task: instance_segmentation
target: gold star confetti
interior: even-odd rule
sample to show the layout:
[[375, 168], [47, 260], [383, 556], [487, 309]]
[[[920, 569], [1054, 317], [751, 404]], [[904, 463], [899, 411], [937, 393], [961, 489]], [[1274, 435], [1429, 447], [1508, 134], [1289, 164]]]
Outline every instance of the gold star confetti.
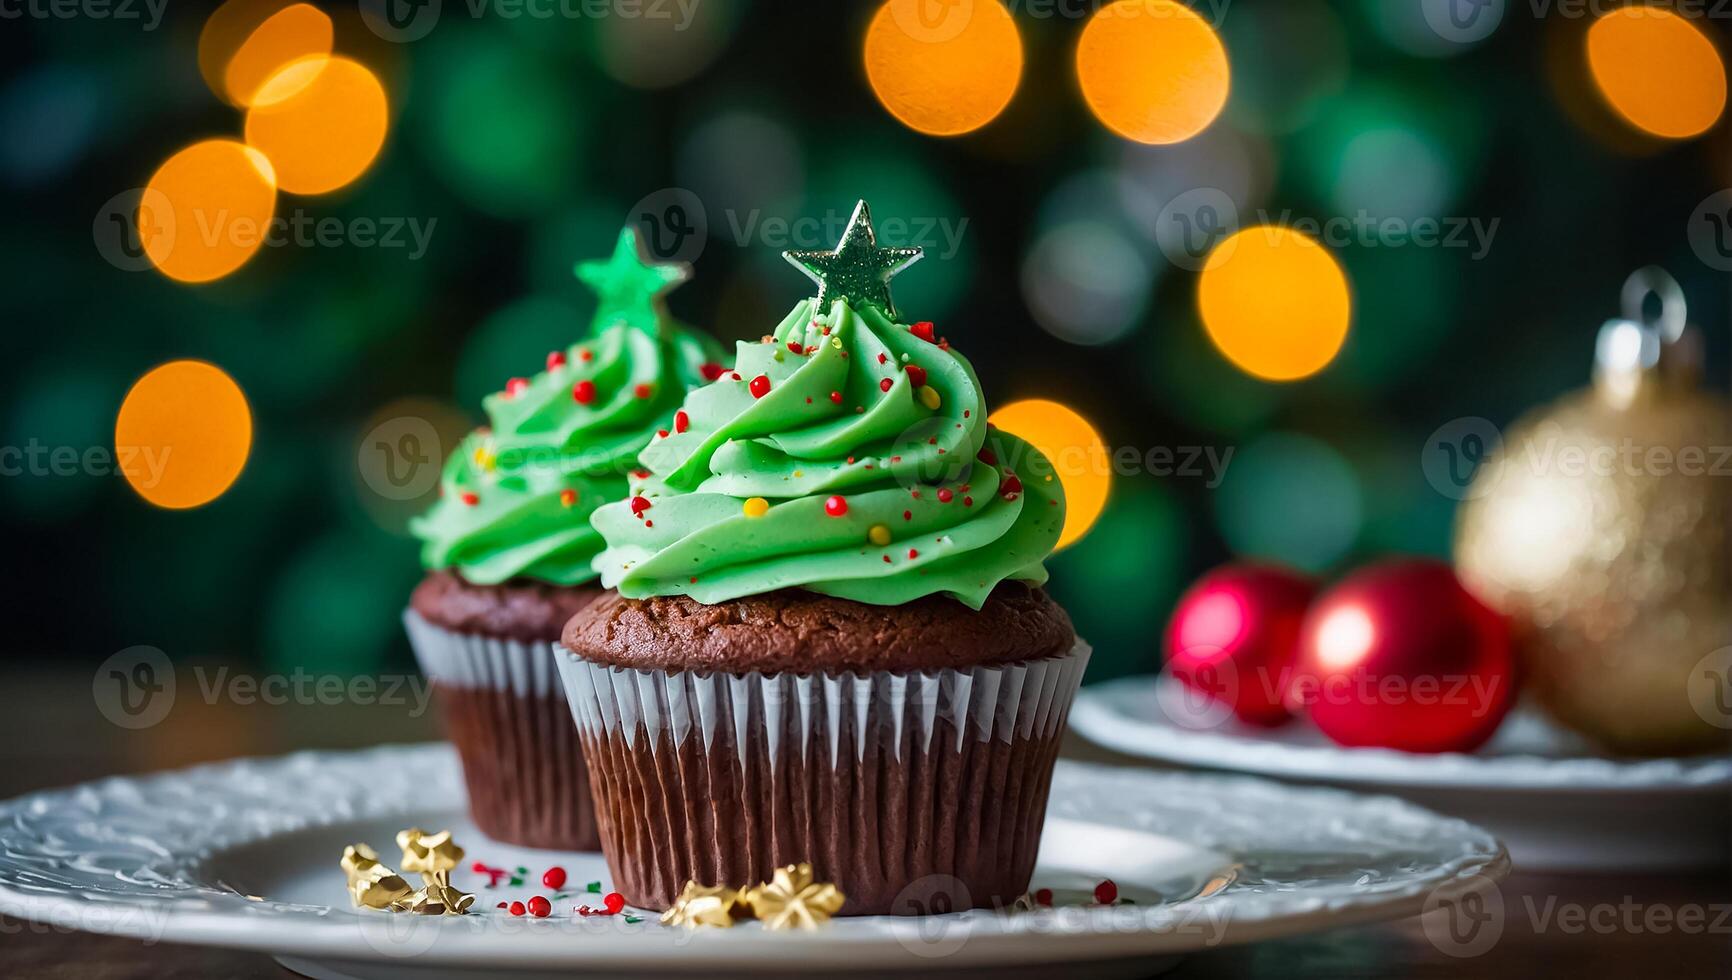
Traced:
[[413, 827], [397, 833], [396, 842], [403, 851], [401, 866], [404, 871], [428, 873], [447, 872], [457, 867], [466, 852], [455, 844], [449, 829], [431, 835], [418, 828]]
[[376, 852], [363, 842], [346, 847], [340, 863], [345, 873], [352, 902], [359, 907], [383, 909], [409, 895], [412, 890], [406, 881], [390, 869], [378, 862]]
[[734, 924], [736, 914], [742, 911], [742, 894], [739, 890], [724, 886], [703, 886], [689, 880], [673, 906], [666, 910], [660, 918], [662, 924], [672, 926], [728, 928]]
[[811, 864], [802, 863], [778, 868], [769, 882], [746, 891], [745, 899], [753, 914], [769, 929], [813, 929], [833, 916], [843, 906], [845, 895], [831, 883], [814, 881]]

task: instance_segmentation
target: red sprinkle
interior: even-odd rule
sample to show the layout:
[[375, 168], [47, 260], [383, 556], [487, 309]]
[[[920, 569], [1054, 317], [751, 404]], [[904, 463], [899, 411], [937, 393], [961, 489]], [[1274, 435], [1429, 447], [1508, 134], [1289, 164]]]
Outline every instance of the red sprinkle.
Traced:
[[952, 501], [954, 497], [954, 493], [948, 488], [940, 488], [936, 494], [938, 500], [942, 503], [948, 503]]
[[596, 387], [593, 381], [587, 379], [577, 382], [573, 387], [572, 392], [573, 398], [577, 403], [586, 405], [592, 403], [596, 396]]
[[881, 352], [877, 356], [877, 360], [879, 364], [886, 364], [888, 359], [886, 354]]
[[918, 557], [919, 553], [916, 549], [910, 548], [908, 552], [908, 558], [913, 559]]
[[893, 385], [893, 381], [889, 378], [881, 379], [880, 386], [881, 391], [885, 392], [889, 392]]
[[547, 355], [546, 362], [547, 369], [551, 371], [564, 366], [567, 362], [567, 357], [563, 351], [552, 351]]
[[673, 424], [675, 433], [685, 433], [689, 428], [689, 417], [684, 410], [680, 410], [675, 413]]
[[1023, 486], [1019, 478], [1013, 474], [1007, 476], [1001, 485], [1000, 489], [1001, 495], [1008, 499], [1013, 499], [1023, 491]]
[[632, 497], [629, 505], [634, 515], [641, 515], [646, 510], [651, 508], [652, 504], [650, 500], [640, 495]]
[[1118, 898], [1118, 889], [1115, 883], [1109, 878], [1100, 882], [1094, 889], [1094, 897], [1097, 903], [1107, 905], [1114, 903]]
[[527, 911], [532, 915], [539, 918], [545, 918], [551, 914], [551, 904], [548, 899], [542, 896], [534, 896], [527, 902]]
[[616, 892], [609, 892], [604, 899], [604, 908], [607, 914], [617, 914], [622, 911], [626, 903], [623, 894]]
[[902, 515], [905, 521], [908, 521], [912, 519], [912, 514], [910, 510], [905, 510]]
[[519, 901], [513, 901], [508, 907], [509, 914], [513, 916], [521, 916], [525, 914], [525, 907], [523, 902]]
[[963, 503], [965, 507], [971, 507], [973, 504], [973, 500], [972, 496], [965, 496], [963, 499]]
[[1050, 888], [1042, 888], [1035, 891], [1032, 897], [1037, 904], [1047, 907], [1051, 907], [1053, 903], [1053, 894]]
[[976, 457], [982, 462], [992, 466], [996, 466], [998, 461], [995, 453], [989, 448], [982, 448]]
[[631, 470], [631, 475], [636, 478], [641, 480], [646, 479], [651, 475], [650, 470], [641, 468]]
[[522, 393], [528, 386], [529, 382], [526, 378], [516, 377], [508, 380], [504, 390], [507, 397], [515, 397]]
[[586, 348], [579, 350], [579, 356], [581, 361], [588, 362], [593, 360], [593, 352], [592, 352]]
[[749, 389], [754, 398], [760, 399], [769, 393], [771, 389], [771, 383], [767, 375], [760, 375], [753, 378], [749, 384]]
[[634, 394], [637, 399], [646, 399], [650, 398], [653, 392], [653, 386], [648, 383], [639, 383], [634, 386]]
[[567, 875], [563, 867], [555, 866], [548, 869], [541, 878], [545, 887], [555, 891], [560, 890], [565, 884], [567, 880]]
[[790, 341], [788, 342], [787, 346], [790, 351], [797, 354], [801, 354], [803, 351], [802, 345], [796, 341]]
[[910, 330], [912, 334], [929, 343], [935, 342], [935, 335], [934, 324], [930, 321], [920, 321], [911, 325]]
[[670, 434], [667, 429], [659, 429], [657, 432], [657, 438], [667, 438]]
[[836, 404], [841, 404], [843, 399], [842, 394], [838, 391], [832, 391], [829, 396], [831, 401]]
[[848, 511], [848, 504], [845, 498], [839, 495], [835, 495], [828, 498], [825, 502], [825, 511], [829, 516], [838, 517], [845, 515]]
[[910, 364], [906, 366], [905, 370], [911, 381], [917, 388], [926, 385], [927, 381], [927, 372], [922, 368], [917, 365]]
[[706, 362], [700, 366], [700, 374], [707, 381], [714, 381], [720, 378], [725, 371], [724, 367], [718, 363], [710, 362]]
[[480, 501], [478, 494], [471, 491], [465, 491], [460, 496], [461, 502], [469, 506], [476, 506]]

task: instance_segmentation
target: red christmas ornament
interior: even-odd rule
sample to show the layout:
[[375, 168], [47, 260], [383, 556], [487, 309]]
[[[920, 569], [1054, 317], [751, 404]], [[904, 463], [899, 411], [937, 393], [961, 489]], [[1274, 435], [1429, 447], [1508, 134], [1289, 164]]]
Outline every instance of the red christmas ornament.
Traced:
[[1284, 700], [1297, 657], [1301, 624], [1316, 590], [1312, 580], [1281, 567], [1250, 564], [1231, 564], [1215, 569], [1198, 580], [1180, 599], [1167, 626], [1164, 641], [1168, 672], [1192, 691], [1225, 705], [1242, 721], [1263, 726], [1276, 726], [1291, 717]]
[[1378, 746], [1414, 752], [1470, 751], [1484, 742], [1497, 728], [1514, 699], [1516, 679], [1507, 622], [1467, 591], [1447, 564], [1426, 558], [1387, 561], [1358, 571], [1328, 591], [1313, 605], [1302, 626], [1300, 655], [1288, 704], [1300, 705], [1330, 739], [1345, 746]]

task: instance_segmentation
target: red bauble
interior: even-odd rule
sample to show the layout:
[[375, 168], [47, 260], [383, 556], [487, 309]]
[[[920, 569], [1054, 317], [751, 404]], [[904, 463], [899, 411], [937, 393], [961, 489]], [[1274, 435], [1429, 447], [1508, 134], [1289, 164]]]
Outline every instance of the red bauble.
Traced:
[[1304, 622], [1299, 668], [1289, 695], [1331, 740], [1343, 745], [1388, 747], [1413, 752], [1469, 751], [1483, 743], [1497, 728], [1513, 700], [1516, 682], [1507, 623], [1462, 586], [1450, 566], [1434, 560], [1410, 559], [1385, 562], [1362, 569], [1333, 587], [1316, 602]]
[[1165, 637], [1167, 670], [1191, 690], [1226, 705], [1241, 720], [1263, 726], [1276, 726], [1289, 718], [1291, 712], [1285, 702], [1286, 689], [1297, 655], [1301, 624], [1316, 590], [1313, 581], [1297, 573], [1269, 565], [1237, 564], [1220, 567], [1201, 578], [1180, 599], [1169, 622]]

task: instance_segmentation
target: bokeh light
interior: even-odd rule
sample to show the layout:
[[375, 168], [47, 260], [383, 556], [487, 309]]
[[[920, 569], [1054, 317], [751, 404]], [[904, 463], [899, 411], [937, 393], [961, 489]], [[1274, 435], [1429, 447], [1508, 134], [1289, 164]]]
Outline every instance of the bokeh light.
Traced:
[[[734, 33], [742, 5], [737, 3], [689, 2], [654, 8], [645, 5], [636, 16], [627, 15], [623, 6], [614, 15], [592, 18], [595, 60], [607, 75], [623, 84], [642, 89], [658, 89], [684, 83], [712, 65]], [[524, 33], [558, 33], [537, 18], [519, 18]]]
[[[200, 73], [211, 92], [224, 101], [236, 105], [243, 104], [231, 93], [229, 74], [237, 55], [259, 31], [262, 25], [287, 8], [308, 5], [296, 0], [226, 0], [204, 20], [197, 43], [197, 61]], [[289, 24], [304, 24], [299, 13], [271, 30], [271, 35]], [[254, 83], [261, 82], [279, 64], [267, 66]], [[258, 47], [257, 53], [261, 55], [275, 46], [275, 42]], [[243, 68], [243, 76], [249, 73]]]
[[372, 164], [384, 142], [388, 121], [388, 107], [384, 88], [372, 71], [349, 58], [316, 56], [300, 59], [281, 69], [260, 87], [246, 117], [245, 132], [248, 143], [269, 157], [281, 189], [296, 194], [322, 194], [338, 189], [354, 181]]
[[928, 0], [889, 0], [880, 7], [868, 27], [864, 47], [865, 70], [872, 89], [887, 111], [910, 128], [929, 135], [948, 136], [970, 132], [990, 122], [1008, 105], [1017, 88], [1023, 64], [1022, 43], [1010, 14], [998, 0], [958, 0], [938, 6], [941, 12], [935, 22], [930, 15]]
[[256, 149], [231, 140], [206, 140], [183, 149], [164, 162], [150, 178], [140, 204], [136, 225], [145, 254], [157, 269], [172, 279], [188, 283], [206, 282], [227, 275], [249, 260], [262, 245], [275, 210], [276, 186], [272, 163]]
[[[1061, 549], [1083, 537], [1094, 524], [1108, 500], [1112, 479], [1110, 455], [1101, 437], [1086, 419], [1065, 405], [1045, 399], [1028, 399], [1009, 403], [994, 411], [988, 420], [1000, 429], [1018, 436], [1038, 449], [1052, 464], [1064, 488], [1067, 510], [1065, 524], [1058, 543]], [[1024, 474], [1024, 478], [1035, 478], [1034, 474]]]
[[1274, 225], [1259, 225], [1241, 231], [1217, 244], [1198, 280], [1198, 307], [1207, 332], [1221, 353], [1243, 370], [1265, 380], [1288, 381], [1307, 377], [1324, 368], [1338, 353], [1346, 337], [1351, 316], [1351, 300], [1343, 268], [1325, 248], [1298, 230]]
[[19, 187], [52, 180], [79, 161], [101, 129], [99, 123], [115, 99], [91, 69], [60, 64], [33, 69], [17, 74], [0, 93], [0, 179]]
[[[286, 66], [305, 58], [321, 58], [331, 54], [333, 39], [333, 25], [329, 16], [311, 4], [297, 3], [272, 13], [241, 44], [229, 61], [224, 73], [224, 89], [230, 101], [242, 106], [251, 105], [264, 86]], [[303, 73], [299, 78], [305, 83], [315, 76]]]
[[1146, 309], [1152, 278], [1151, 269], [1132, 240], [1112, 225], [1095, 221], [1075, 221], [1044, 231], [1029, 250], [1022, 264], [1020, 279], [1023, 295], [1039, 325], [1062, 340], [1083, 345], [1107, 344], [1122, 337], [1136, 326]]
[[1224, 46], [1207, 20], [1173, 0], [1118, 0], [1096, 12], [1084, 28], [1075, 59], [1083, 96], [1098, 119], [1117, 134], [1141, 143], [1164, 144], [1185, 141], [1203, 130], [1216, 118], [1227, 101], [1231, 74]]
[[1594, 23], [1587, 33], [1587, 60], [1596, 86], [1613, 109], [1632, 125], [1648, 133], [1665, 138], [1679, 139], [1697, 136], [1712, 127], [1724, 111], [1727, 95], [1726, 69], [1713, 42], [1695, 25], [1672, 11], [1638, 4], [1609, 12]]
[[203, 361], [177, 360], [156, 367], [135, 382], [122, 403], [114, 428], [115, 464], [127, 481], [146, 501], [168, 510], [198, 507], [220, 497], [238, 477], [246, 464], [252, 440], [252, 415], [240, 386], [222, 369]]
[[1236, 556], [1277, 561], [1311, 572], [1321, 572], [1347, 553], [1358, 535], [1362, 518], [1362, 494], [1354, 470], [1334, 448], [1311, 436], [1277, 432], [1258, 438], [1233, 456], [1215, 497], [1216, 514], [1222, 535]]
[[1355, 218], [1363, 212], [1369, 219], [1442, 217], [1481, 167], [1486, 126], [1474, 100], [1456, 98], [1399, 76], [1358, 79], [1350, 90], [1319, 105], [1317, 121], [1294, 136], [1290, 160], [1311, 191], [1325, 197], [1335, 214]]
[[1186, 584], [1191, 517], [1184, 503], [1166, 486], [1156, 481], [1124, 481], [1116, 489], [1092, 533], [1048, 561], [1051, 577], [1046, 587], [1073, 618], [1078, 634], [1087, 637], [1096, 648], [1088, 671], [1092, 682], [1154, 670], [1159, 664], [1156, 640], [1172, 605]]
[[741, 107], [706, 113], [681, 143], [674, 162], [680, 186], [692, 189], [702, 201], [744, 212], [756, 209], [778, 214], [795, 213], [805, 187], [805, 162], [799, 138], [787, 122], [762, 112]]

